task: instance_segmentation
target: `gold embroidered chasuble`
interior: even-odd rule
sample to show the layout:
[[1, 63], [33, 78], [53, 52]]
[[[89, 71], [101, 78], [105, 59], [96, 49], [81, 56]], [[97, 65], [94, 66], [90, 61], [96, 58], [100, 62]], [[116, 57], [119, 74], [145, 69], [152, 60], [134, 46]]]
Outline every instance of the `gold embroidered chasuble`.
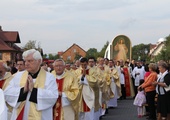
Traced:
[[[89, 84], [92, 89], [93, 89], [95, 98], [94, 105], [94, 110], [95, 112], [99, 110], [99, 108], [101, 108], [100, 102], [99, 98], [100, 100], [100, 90], [99, 92], [100, 88], [99, 84], [100, 80], [98, 79], [97, 68], [98, 67], [93, 66], [95, 67], [89, 68], [93, 70], [90, 70], [94, 72], [92, 74], [94, 75], [91, 75], [95, 78], [92, 78], [97, 80], [95, 81], [91, 81], [93, 82], [89, 81]], [[90, 72], [89, 76], [91, 74]]]
[[8, 85], [10, 81], [13, 77], [11, 73], [10, 72], [6, 72], [6, 73], [3, 79], [2, 90], [4, 90]]
[[[46, 71], [43, 69], [41, 69], [38, 75], [34, 84], [34, 88], [41, 88], [43, 89], [45, 84], [46, 76]], [[36, 103], [30, 102], [30, 108], [29, 112], [28, 117], [29, 120], [35, 120], [33, 119], [40, 120], [41, 120], [41, 111], [37, 111], [36, 107]], [[28, 76], [28, 72], [26, 71], [25, 71], [22, 76], [20, 82], [20, 87], [23, 87], [25, 84], [27, 80]], [[22, 113], [25, 106], [25, 102], [27, 101], [25, 101], [21, 102], [21, 103], [17, 110], [17, 114], [20, 116]]]
[[[60, 79], [56, 79], [56, 81], [58, 85], [59, 91], [61, 88], [61, 92], [64, 92], [66, 95], [74, 111], [75, 116], [75, 120], [78, 120], [78, 115], [79, 103], [78, 105], [79, 101], [79, 92], [78, 83], [76, 78], [74, 74], [73, 74], [69, 71], [66, 72], [62, 75]], [[57, 100], [56, 105], [54, 107], [54, 120], [64, 120], [64, 112], [62, 106], [62, 102]], [[53, 75], [57, 78], [56, 72], [54, 71], [53, 70]]]
[[[89, 85], [80, 84], [81, 82], [82, 73], [82, 69], [80, 66], [75, 72], [76, 76], [78, 79], [79, 84], [80, 96], [79, 107], [80, 105], [79, 111], [82, 112], [89, 112], [94, 105], [96, 103], [99, 105], [100, 104], [96, 102], [95, 103], [95, 94], [94, 90], [96, 90], [96, 95], [98, 92], [96, 86], [97, 85], [97, 81], [95, 69], [91, 68], [87, 68], [86, 70], [86, 74], [85, 76], [87, 80], [88, 84]], [[96, 109], [98, 109], [98, 106], [96, 106]], [[100, 101], [98, 100], [96, 99], [96, 101]]]
[[112, 67], [111, 69], [110, 67], [110, 77], [113, 77], [115, 83], [118, 89], [118, 96], [121, 96], [121, 89], [120, 80], [119, 76], [118, 71], [116, 68]]
[[102, 71], [100, 68], [97, 68], [96, 71], [97, 71], [97, 75], [98, 83], [100, 90], [102, 93], [102, 98], [103, 100], [101, 101], [106, 101], [110, 99], [110, 94], [109, 87], [110, 81], [110, 77], [108, 77], [109, 75], [104, 69], [104, 67]]

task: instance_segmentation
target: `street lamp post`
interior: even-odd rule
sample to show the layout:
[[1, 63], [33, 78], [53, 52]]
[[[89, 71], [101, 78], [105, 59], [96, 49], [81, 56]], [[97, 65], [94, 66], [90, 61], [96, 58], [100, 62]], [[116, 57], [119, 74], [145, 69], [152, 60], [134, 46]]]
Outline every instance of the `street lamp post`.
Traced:
[[139, 55], [138, 57], [138, 61], [140, 61], [141, 57]]
[[144, 51], [147, 56], [148, 51], [146, 47], [145, 50], [146, 51]]
[[144, 53], [145, 51], [146, 61], [148, 57], [148, 51], [146, 47], [145, 49]]

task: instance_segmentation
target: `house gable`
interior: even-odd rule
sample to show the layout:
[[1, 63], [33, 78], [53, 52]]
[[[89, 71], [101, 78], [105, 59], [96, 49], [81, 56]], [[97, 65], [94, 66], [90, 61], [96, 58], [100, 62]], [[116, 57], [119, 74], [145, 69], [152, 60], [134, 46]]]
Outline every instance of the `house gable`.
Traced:
[[[15, 43], [20, 43], [20, 40], [19, 33], [15, 31], [4, 31], [1, 29], [1, 25], [0, 27], [0, 60], [7, 61], [15, 61], [20, 58], [20, 57], [22, 53], [22, 52], [21, 48], [16, 45]], [[16, 57], [19, 56], [18, 58]]]
[[149, 55], [152, 56], [156, 56], [160, 53], [164, 46], [164, 42], [161, 42], [159, 43], [154, 47], [151, 49]]
[[16, 50], [7, 45], [4, 41], [0, 39], [0, 51], [14, 51]]
[[20, 40], [19, 33], [15, 31], [0, 31], [0, 37], [3, 41], [8, 42], [17, 43], [21, 43]]
[[74, 44], [66, 50], [62, 55], [63, 60], [66, 60], [64, 61], [71, 60], [69, 61], [73, 62], [76, 55], [77, 54], [81, 55], [83, 57], [87, 56], [86, 55], [86, 51], [84, 50], [79, 46], [76, 44]]

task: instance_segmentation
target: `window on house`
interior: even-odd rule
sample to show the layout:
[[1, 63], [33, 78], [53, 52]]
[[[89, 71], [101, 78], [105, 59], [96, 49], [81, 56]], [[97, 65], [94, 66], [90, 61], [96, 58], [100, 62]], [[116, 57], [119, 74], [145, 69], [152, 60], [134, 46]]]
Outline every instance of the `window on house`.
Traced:
[[75, 54], [77, 52], [75, 48], [73, 51]]
[[67, 60], [71, 60], [71, 56], [69, 56], [68, 55]]

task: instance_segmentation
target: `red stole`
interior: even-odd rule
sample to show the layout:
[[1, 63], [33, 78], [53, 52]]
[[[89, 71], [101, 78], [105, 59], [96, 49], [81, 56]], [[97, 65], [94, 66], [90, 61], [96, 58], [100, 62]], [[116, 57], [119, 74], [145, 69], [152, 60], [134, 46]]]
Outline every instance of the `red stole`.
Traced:
[[90, 110], [90, 109], [85, 102], [83, 98], [82, 100], [83, 102], [83, 111], [85, 112], [89, 112]]
[[[90, 108], [89, 108], [84, 100], [83, 96], [82, 95], [83, 108], [84, 113], [85, 112], [89, 112], [90, 110]], [[87, 70], [85, 71], [88, 76], [89, 74], [89, 69], [85, 69]], [[82, 72], [83, 74], [83, 69]]]
[[4, 84], [5, 80], [0, 80], [0, 86], [1, 90]]
[[[61, 120], [61, 111], [62, 105], [61, 96], [59, 96], [56, 103], [54, 107], [54, 120]], [[56, 82], [58, 86], [58, 91], [62, 92], [63, 90], [63, 84], [64, 78], [60, 79], [56, 79]]]
[[131, 95], [130, 90], [130, 81], [129, 77], [130, 79], [128, 68], [123, 68], [124, 72], [125, 82], [126, 96], [130, 96]]
[[[87, 70], [85, 71], [88, 76], [89, 74], [89, 69], [85, 69]], [[82, 72], [83, 74], [83, 69]]]
[[25, 105], [24, 105], [21, 111], [17, 117], [16, 120], [23, 120], [24, 111], [25, 107]]
[[104, 70], [104, 66], [99, 66], [97, 67], [101, 69], [100, 70], [104, 71], [102, 70]]

